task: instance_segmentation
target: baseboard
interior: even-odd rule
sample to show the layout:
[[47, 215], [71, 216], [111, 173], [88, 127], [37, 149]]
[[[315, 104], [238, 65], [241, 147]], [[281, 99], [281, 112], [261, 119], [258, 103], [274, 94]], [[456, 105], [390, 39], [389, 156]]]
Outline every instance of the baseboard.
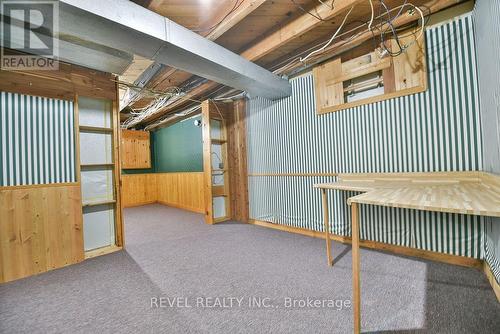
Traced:
[[154, 201], [150, 201], [134, 203], [133, 204], [123, 205], [123, 208], [129, 208], [136, 207], [140, 206], [154, 204], [158, 202], [155, 199]]
[[198, 208], [187, 206], [171, 203], [163, 201], [157, 201], [157, 203], [167, 206], [173, 207], [193, 212], [198, 213], [204, 214], [204, 209], [202, 208]]
[[[482, 270], [483, 268], [483, 261], [476, 259], [461, 256], [453, 255], [418, 249], [372, 241], [362, 240], [359, 242], [361, 247], [366, 248], [394, 253], [400, 255], [411, 256], [444, 263], [474, 268]], [[323, 239], [325, 238], [324, 233], [301, 228], [286, 226], [263, 221], [250, 219], [249, 222], [251, 224], [288, 232]], [[351, 238], [332, 234], [330, 234], [331, 240], [347, 244], [351, 244]]]
[[489, 281], [494, 291], [498, 301], [500, 302], [500, 285], [497, 281], [489, 265], [486, 261], [483, 261], [483, 270]]
[[114, 246], [108, 246], [89, 251], [85, 252], [85, 260], [104, 255], [110, 254], [119, 251], [123, 249], [123, 247], [121, 247], [113, 245]]
[[149, 201], [137, 203], [122, 206], [125, 208], [129, 208], [141, 206], [145, 205], [156, 204], [156, 203], [185, 210], [197, 213], [201, 213], [202, 214], [204, 213], [204, 209], [196, 208], [193, 207], [176, 204], [163, 201], [158, 201], [154, 200], [156, 201]]

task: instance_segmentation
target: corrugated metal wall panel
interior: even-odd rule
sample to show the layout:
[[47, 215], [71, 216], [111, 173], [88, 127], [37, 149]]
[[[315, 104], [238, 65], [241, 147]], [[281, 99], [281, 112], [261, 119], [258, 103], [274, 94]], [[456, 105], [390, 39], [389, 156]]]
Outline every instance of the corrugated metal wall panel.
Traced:
[[[500, 85], [499, 81], [500, 75], [500, 26], [499, 22], [500, 12], [500, 0], [478, 0], [474, 9], [476, 36], [477, 54], [478, 60], [479, 92], [481, 103], [481, 110], [484, 150], [484, 167], [486, 171], [500, 174]], [[485, 245], [485, 258], [499, 283], [500, 283], [500, 218], [492, 219], [488, 218], [486, 222]]]
[[[310, 73], [292, 80], [292, 97], [274, 102], [259, 98], [250, 100], [247, 120], [249, 173], [328, 173], [461, 171], [482, 169], [482, 151], [476, 66], [472, 20], [469, 15], [449, 23], [428, 29], [426, 33], [429, 89], [425, 92], [319, 116], [315, 115], [314, 82]], [[483, 257], [482, 236], [485, 221], [477, 217], [366, 206], [362, 206], [361, 238], [435, 251], [478, 258]], [[323, 226], [320, 193], [312, 188], [313, 183], [334, 181], [329, 177], [251, 176], [249, 184], [251, 218], [321, 231]], [[331, 223], [332, 233], [350, 236], [350, 214], [345, 201], [351, 194], [335, 191], [329, 199], [333, 214]]]
[[75, 148], [73, 102], [4, 92], [0, 92], [1, 113], [0, 118], [0, 164], [2, 168], [0, 175], [0, 186], [13, 186], [57, 183], [76, 182], [75, 169]]

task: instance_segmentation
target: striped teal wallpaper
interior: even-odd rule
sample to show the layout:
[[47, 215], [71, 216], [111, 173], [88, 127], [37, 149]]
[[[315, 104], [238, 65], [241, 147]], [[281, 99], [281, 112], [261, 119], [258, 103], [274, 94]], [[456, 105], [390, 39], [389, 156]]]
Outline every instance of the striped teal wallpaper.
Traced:
[[0, 174], [0, 186], [12, 186], [57, 183], [76, 182], [75, 169], [75, 148], [73, 102], [4, 92], [0, 92], [1, 113], [0, 118], [0, 164], [2, 168]]
[[[471, 16], [465, 16], [448, 23], [430, 28], [426, 33], [429, 90], [425, 92], [319, 116], [315, 114], [314, 88], [312, 74], [306, 74], [291, 80], [293, 89], [292, 97], [273, 102], [260, 98], [250, 99], [247, 118], [249, 173], [405, 172], [482, 170], [482, 148], [473, 28]], [[362, 206], [361, 235], [364, 239], [483, 259], [483, 242], [484, 220], [478, 217], [366, 206]], [[320, 192], [311, 188], [314, 183], [335, 180], [331, 177], [252, 176], [249, 181], [251, 218], [322, 231]], [[330, 206], [334, 213], [330, 223], [333, 234], [350, 235], [350, 220], [345, 199], [351, 195], [344, 192], [332, 192]]]
[[[482, 130], [484, 146], [484, 170], [500, 175], [500, 84], [499, 80], [500, 74], [500, 63], [498, 57], [500, 53], [500, 26], [499, 22], [500, 12], [500, 0], [477, 0], [474, 12], [476, 34], [475, 37], [477, 48], [479, 83], [479, 92], [481, 103]], [[485, 223], [486, 227], [485, 242], [485, 258], [500, 284], [500, 218], [488, 218]]]

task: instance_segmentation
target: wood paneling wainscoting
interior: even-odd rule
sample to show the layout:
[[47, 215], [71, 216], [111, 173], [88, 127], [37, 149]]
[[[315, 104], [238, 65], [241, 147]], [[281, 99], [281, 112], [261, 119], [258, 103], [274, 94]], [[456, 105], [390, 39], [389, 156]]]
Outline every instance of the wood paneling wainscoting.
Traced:
[[184, 173], [162, 173], [134, 174], [122, 175], [122, 199], [124, 207], [130, 207], [154, 203], [157, 202], [162, 204], [187, 210], [200, 213], [204, 213], [203, 184], [203, 172], [186, 172]]
[[166, 173], [156, 174], [157, 180], [157, 201], [162, 204], [200, 213], [204, 212], [203, 181], [203, 172], [188, 172], [184, 173]]
[[157, 189], [156, 174], [149, 173], [151, 174], [136, 174], [122, 175], [121, 183], [122, 203], [124, 208], [149, 204], [157, 202]]
[[56, 184], [40, 186], [0, 188], [0, 282], [6, 282], [33, 275], [80, 262], [84, 260], [82, 209], [81, 202], [81, 191], [79, 183], [71, 184]]
[[150, 136], [150, 132], [146, 131], [138, 131], [121, 129], [121, 145], [122, 169], [134, 169], [151, 168], [151, 159]]

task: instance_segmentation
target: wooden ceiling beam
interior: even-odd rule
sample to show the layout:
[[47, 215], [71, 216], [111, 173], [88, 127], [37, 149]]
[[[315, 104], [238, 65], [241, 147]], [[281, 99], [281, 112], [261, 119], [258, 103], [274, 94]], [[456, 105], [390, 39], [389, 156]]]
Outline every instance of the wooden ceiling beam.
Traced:
[[[243, 1], [234, 12], [230, 14], [227, 18], [223, 19], [227, 12], [223, 10], [223, 14], [215, 21], [210, 24], [215, 24], [222, 19], [224, 20], [211, 31], [201, 35], [210, 40], [215, 40], [236, 25], [267, 1], [268, 0], [243, 0]], [[172, 75], [179, 71], [171, 67], [167, 67], [159, 74], [154, 78], [149, 87], [155, 88], [167, 80]], [[194, 94], [195, 96], [198, 90], [205, 88], [205, 89], [210, 90], [218, 84], [214, 83], [211, 85], [203, 85], [195, 89]], [[175, 103], [163, 110], [159, 110], [158, 114], [163, 115], [177, 106], [179, 105]], [[149, 122], [149, 120], [159, 118], [152, 116], [148, 119], [144, 119], [141, 123]], [[230, 10], [234, 6], [234, 2], [229, 9]], [[135, 0], [138, 2], [145, 1], [143, 0]]]
[[[264, 56], [275, 49], [309, 31], [323, 22], [310, 15], [305, 13], [267, 36], [258, 42], [241, 54], [244, 57], [252, 61]], [[264, 3], [267, 0], [244, 0], [244, 3], [220, 25], [205, 37], [214, 40], [223, 34]], [[321, 3], [311, 10], [320, 16], [325, 20], [331, 19], [349, 9], [356, 4], [366, 0], [337, 0], [333, 9]], [[156, 115], [164, 115], [173, 110], [177, 104], [175, 103], [162, 110], [159, 110], [157, 114], [145, 119], [140, 123], [149, 123], [157, 119]], [[157, 77], [157, 81], [162, 81], [171, 74], [171, 68], [166, 68], [164, 72]], [[196, 89], [197, 90], [203, 89], [204, 84]], [[207, 87], [208, 90], [214, 87]]]
[[235, 26], [260, 6], [268, 0], [243, 0], [241, 4], [237, 8], [237, 9], [224, 19], [224, 16], [235, 6], [231, 3], [231, 7], [221, 13], [217, 19], [211, 24], [215, 24], [222, 20], [222, 22], [210, 32], [203, 34], [206, 38], [213, 41]]
[[[315, 17], [306, 13], [303, 14], [269, 34], [254, 44], [240, 55], [251, 61], [254, 61], [261, 58], [283, 45], [299, 37], [323, 23], [324, 22]], [[325, 20], [330, 20], [343, 13], [344, 13], [357, 4], [367, 2], [367, 0], [336, 0], [333, 9], [326, 5], [320, 3], [310, 11]]]
[[[341, 54], [358, 46], [371, 39], [373, 36], [370, 31], [366, 30], [366, 31], [347, 43], [341, 40], [327, 47], [323, 52], [311, 57], [308, 61], [307, 68]], [[425, 6], [429, 9], [431, 13], [434, 13], [457, 4], [457, 0], [434, 0], [426, 3]], [[418, 15], [414, 16], [403, 15], [393, 21], [393, 25], [396, 27], [401, 27], [416, 21], [420, 18]], [[305, 68], [304, 64], [297, 61], [289, 66], [285, 66], [277, 70], [277, 73], [285, 73], [289, 74], [295, 70], [300, 70], [300, 68]]]
[[[292, 21], [255, 44], [241, 54], [250, 60], [255, 60], [262, 57], [282, 45], [298, 37], [305, 32], [310, 30], [322, 22], [307, 14], [303, 15]], [[321, 54], [311, 59], [312, 62], [320, 62], [354, 48], [358, 46], [372, 37], [371, 32], [365, 32], [348, 43], [340, 42], [334, 44], [328, 48]], [[316, 9], [324, 20], [329, 19], [335, 16], [350, 9], [353, 5], [368, 0], [352, 1], [345, 1], [337, 0], [335, 10], [328, 10], [331, 12], [335, 11], [336, 14], [326, 15], [327, 7], [322, 5]], [[461, 0], [434, 0], [426, 3], [426, 6], [429, 7], [432, 13], [436, 12], [456, 4]], [[219, 86], [217, 83], [209, 82], [198, 87], [187, 94], [198, 97], [205, 96], [211, 92]], [[167, 107], [159, 113], [148, 118], [140, 123], [150, 123], [182, 106], [184, 101], [179, 101]], [[396, 20], [394, 26], [399, 27], [407, 24], [418, 19], [410, 16], [405, 16]], [[304, 64], [298, 63], [291, 67], [286, 68], [287, 73], [298, 68]], [[258, 54], [256, 46], [262, 47], [262, 52]], [[283, 34], [278, 38], [275, 34]], [[269, 39], [273, 36], [274, 42]], [[285, 31], [286, 26], [289, 30]], [[301, 28], [300, 24], [304, 24]], [[265, 43], [265, 45], [260, 44]]]

